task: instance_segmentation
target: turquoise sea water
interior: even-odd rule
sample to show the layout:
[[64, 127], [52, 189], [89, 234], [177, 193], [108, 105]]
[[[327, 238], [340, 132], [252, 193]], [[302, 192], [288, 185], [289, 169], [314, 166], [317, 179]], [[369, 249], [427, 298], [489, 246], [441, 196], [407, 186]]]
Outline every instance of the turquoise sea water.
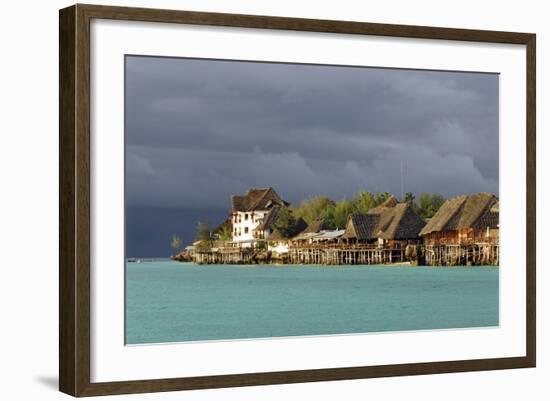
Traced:
[[199, 265], [166, 261], [128, 263], [126, 270], [126, 344], [174, 342], [197, 340], [242, 339], [250, 338], [433, 329], [498, 326], [499, 322], [499, 292], [498, 267], [439, 267], [347, 266]]

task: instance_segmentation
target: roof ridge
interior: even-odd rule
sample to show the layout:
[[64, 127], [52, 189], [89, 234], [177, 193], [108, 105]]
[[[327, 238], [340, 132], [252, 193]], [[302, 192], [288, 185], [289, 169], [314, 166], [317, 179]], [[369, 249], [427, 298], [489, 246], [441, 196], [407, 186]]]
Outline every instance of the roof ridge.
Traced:
[[269, 191], [272, 190], [272, 187], [268, 187], [270, 188], [262, 189], [255, 189], [264, 191], [263, 195], [252, 205], [247, 209], [251, 210], [255, 210], [256, 206], [260, 203], [261, 200], [263, 200]]
[[448, 199], [449, 202], [454, 201], [456, 201], [460, 199], [460, 202], [455, 209], [445, 221], [442, 226], [442, 229], [446, 227], [446, 226], [457, 214], [462, 212], [464, 206], [469, 197], [469, 195], [460, 195], [456, 197], [449, 200]]
[[252, 191], [266, 191], [270, 189], [272, 189], [272, 187], [261, 188], [257, 188], [253, 187], [247, 190], [246, 194], [248, 194]]
[[477, 221], [487, 210], [491, 208], [491, 201], [496, 198], [493, 194], [486, 192], [482, 192], [474, 194], [468, 196], [468, 199], [473, 199], [474, 196], [477, 196], [481, 198], [481, 199], [484, 203], [483, 207], [479, 208], [479, 210], [476, 210], [476, 213], [474, 213], [472, 218], [471, 218], [473, 222]]

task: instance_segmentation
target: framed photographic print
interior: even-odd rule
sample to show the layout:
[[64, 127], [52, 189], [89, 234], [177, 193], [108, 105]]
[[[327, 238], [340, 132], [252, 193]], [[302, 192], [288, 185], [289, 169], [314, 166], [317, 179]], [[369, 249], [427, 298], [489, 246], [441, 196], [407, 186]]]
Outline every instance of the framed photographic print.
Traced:
[[76, 5], [60, 11], [60, 391], [76, 396], [147, 392], [535, 367], [535, 34], [86, 5]]

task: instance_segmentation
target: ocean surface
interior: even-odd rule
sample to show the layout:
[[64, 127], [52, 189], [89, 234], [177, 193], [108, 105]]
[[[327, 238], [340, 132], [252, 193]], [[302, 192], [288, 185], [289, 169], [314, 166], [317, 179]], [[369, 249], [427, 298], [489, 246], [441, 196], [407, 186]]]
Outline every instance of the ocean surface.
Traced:
[[432, 267], [388, 266], [200, 265], [167, 261], [153, 261], [140, 263], [126, 263], [126, 343], [131, 344], [316, 335], [499, 326], [499, 275], [497, 267]]

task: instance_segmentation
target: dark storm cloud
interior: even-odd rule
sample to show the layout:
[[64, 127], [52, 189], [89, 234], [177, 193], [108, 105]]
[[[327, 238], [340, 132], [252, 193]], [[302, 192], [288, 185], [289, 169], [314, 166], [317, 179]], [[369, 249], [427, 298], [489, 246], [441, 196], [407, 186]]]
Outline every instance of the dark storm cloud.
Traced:
[[405, 192], [439, 192], [445, 196], [482, 191], [498, 193], [498, 75], [382, 69], [139, 57], [128, 57], [126, 61], [126, 85], [127, 202], [129, 206], [211, 210], [228, 210], [230, 194], [243, 192], [250, 187], [272, 186], [286, 199], [294, 203], [306, 197], [322, 194], [335, 198], [350, 197], [360, 189], [391, 192], [400, 195], [400, 166], [403, 161]]
[[359, 188], [395, 191], [399, 186], [399, 167], [402, 159], [406, 168], [406, 191], [436, 191], [448, 196], [461, 192], [498, 191], [498, 79], [497, 75], [481, 74], [234, 62], [157, 58], [129, 57], [127, 61], [127, 103], [128, 187], [130, 203], [178, 206], [224, 206], [230, 193], [253, 186], [274, 186], [286, 196], [297, 200], [308, 194], [325, 193], [334, 196], [350, 195]]

